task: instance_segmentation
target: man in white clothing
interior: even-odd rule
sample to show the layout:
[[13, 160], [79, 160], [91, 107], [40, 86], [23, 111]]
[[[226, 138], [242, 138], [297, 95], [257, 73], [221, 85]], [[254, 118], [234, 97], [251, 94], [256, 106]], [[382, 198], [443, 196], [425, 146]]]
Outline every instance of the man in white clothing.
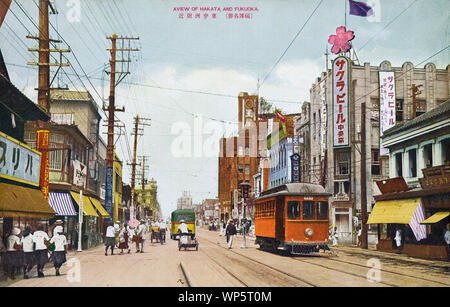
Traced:
[[140, 242], [136, 242], [136, 253], [139, 252], [143, 253], [144, 243], [147, 233], [147, 227], [144, 220], [142, 219], [136, 230], [136, 236], [140, 237]]
[[37, 227], [37, 232], [36, 230], [33, 234], [33, 241], [35, 244], [35, 256], [37, 264], [37, 267], [38, 277], [44, 277], [43, 269], [45, 265], [48, 261], [48, 257], [47, 244], [50, 240], [49, 236], [48, 235], [44, 230], [43, 224], [39, 224]]
[[114, 226], [110, 224], [107, 228], [106, 230], [106, 234], [105, 245], [106, 246], [105, 251], [105, 256], [107, 256], [108, 248], [111, 248], [111, 255], [115, 255], [113, 253], [116, 242], [115, 241], [116, 233], [115, 228]]

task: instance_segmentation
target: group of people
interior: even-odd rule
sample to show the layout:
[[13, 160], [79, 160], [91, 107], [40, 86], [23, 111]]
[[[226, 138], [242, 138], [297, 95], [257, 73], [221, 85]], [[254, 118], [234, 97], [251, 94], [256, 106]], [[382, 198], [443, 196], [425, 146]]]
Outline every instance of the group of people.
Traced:
[[[114, 225], [110, 225], [106, 228], [105, 249], [105, 256], [108, 256], [108, 249], [112, 250], [111, 251], [110, 255], [114, 255], [114, 248], [116, 247], [121, 250], [120, 254], [123, 254], [125, 249], [130, 254], [132, 242], [135, 242], [136, 246], [136, 253], [144, 253], [144, 244], [148, 234], [149, 230], [149, 226], [144, 219], [140, 219], [140, 224], [135, 227], [132, 227], [125, 223], [121, 228], [120, 221], [116, 221]], [[165, 233], [167, 227], [165, 223], [161, 220], [157, 221], [153, 221], [150, 225], [152, 227], [158, 227], [160, 232]], [[118, 243], [117, 245], [116, 238], [118, 238]]]
[[31, 226], [26, 226], [23, 232], [19, 227], [14, 227], [6, 240], [6, 246], [0, 239], [0, 249], [5, 251], [2, 261], [6, 275], [13, 279], [18, 272], [22, 270], [24, 279], [28, 279], [32, 269], [36, 264], [37, 268], [37, 277], [41, 278], [45, 276], [43, 272], [44, 267], [49, 261], [53, 262], [54, 267], [56, 271], [56, 275], [59, 276], [61, 267], [66, 261], [66, 256], [68, 244], [66, 236], [63, 233], [62, 221], [58, 220], [55, 224], [52, 237], [49, 237], [42, 224], [38, 224], [35, 231]]

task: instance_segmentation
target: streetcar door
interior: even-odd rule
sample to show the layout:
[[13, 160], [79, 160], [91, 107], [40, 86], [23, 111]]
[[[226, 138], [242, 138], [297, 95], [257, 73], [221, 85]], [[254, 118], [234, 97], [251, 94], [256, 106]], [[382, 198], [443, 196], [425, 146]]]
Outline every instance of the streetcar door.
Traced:
[[276, 239], [280, 241], [284, 241], [285, 239], [285, 222], [284, 205], [285, 207], [284, 201], [284, 197], [277, 197], [276, 200], [276, 230], [275, 228], [276, 234]]

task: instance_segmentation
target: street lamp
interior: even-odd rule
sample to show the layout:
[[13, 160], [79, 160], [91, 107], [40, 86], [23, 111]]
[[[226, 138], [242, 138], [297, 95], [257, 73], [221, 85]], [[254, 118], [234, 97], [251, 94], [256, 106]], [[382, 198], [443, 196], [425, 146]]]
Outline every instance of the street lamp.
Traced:
[[[249, 197], [250, 189], [251, 185], [247, 182], [244, 182], [240, 184], [242, 197], [243, 199], [242, 206], [243, 204], [243, 223], [246, 223], [246, 205], [247, 200]], [[243, 241], [241, 247], [242, 248], [247, 248], [246, 245], [245, 229], [245, 225], [244, 224], [243, 226], [241, 222], [241, 227], [243, 236]]]

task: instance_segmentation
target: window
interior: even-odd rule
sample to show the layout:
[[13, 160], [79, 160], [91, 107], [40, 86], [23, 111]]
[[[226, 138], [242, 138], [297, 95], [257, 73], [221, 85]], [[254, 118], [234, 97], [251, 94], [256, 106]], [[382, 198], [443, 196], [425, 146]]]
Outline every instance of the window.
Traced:
[[409, 165], [410, 173], [409, 172], [410, 177], [417, 177], [417, 156], [416, 149], [413, 149], [408, 152], [409, 161]]
[[245, 155], [248, 156], [250, 155], [250, 148], [249, 147], [245, 147]]
[[287, 209], [288, 219], [300, 219], [300, 203], [296, 201], [289, 201], [287, 205]]
[[444, 165], [448, 165], [450, 162], [450, 149], [449, 151], [450, 145], [450, 138], [448, 138], [441, 141], [441, 154], [442, 160]]
[[275, 215], [275, 202], [273, 201], [267, 201], [256, 205], [255, 218], [274, 217]]
[[403, 176], [402, 163], [402, 153], [398, 153], [396, 154], [395, 155], [395, 161], [396, 173], [397, 177], [399, 177]]
[[403, 122], [403, 110], [404, 100], [402, 99], [397, 99], [396, 102], [396, 124]]
[[328, 216], [328, 204], [329, 203], [321, 201], [323, 202], [317, 202], [317, 219], [320, 220], [326, 220]]
[[427, 108], [426, 107], [426, 100], [416, 100], [416, 112], [415, 117], [419, 116], [425, 113]]
[[312, 202], [303, 202], [303, 220], [313, 220], [314, 218], [314, 203]]
[[[57, 150], [53, 151], [49, 151], [49, 166], [50, 170], [55, 170], [59, 171], [62, 170], [62, 157], [63, 151], [61, 150]], [[53, 144], [55, 143], [50, 143], [49, 146], [51, 148], [57, 148], [62, 146], [63, 145]]]
[[239, 164], [238, 167], [238, 171], [239, 173], [243, 173], [244, 171], [244, 166], [241, 164]]
[[246, 174], [250, 174], [250, 166], [249, 165], [245, 165], [245, 172]]
[[372, 175], [381, 175], [380, 168], [379, 151], [378, 149], [372, 149], [372, 160], [371, 171]]
[[423, 147], [423, 152], [424, 164], [426, 168], [434, 166], [433, 165], [432, 148], [432, 144], [429, 144]]
[[313, 138], [315, 141], [316, 137], [316, 113], [314, 113], [313, 116]]
[[349, 156], [349, 152], [336, 152], [336, 167], [335, 172], [336, 170], [336, 175], [349, 175], [349, 163], [350, 159]]

